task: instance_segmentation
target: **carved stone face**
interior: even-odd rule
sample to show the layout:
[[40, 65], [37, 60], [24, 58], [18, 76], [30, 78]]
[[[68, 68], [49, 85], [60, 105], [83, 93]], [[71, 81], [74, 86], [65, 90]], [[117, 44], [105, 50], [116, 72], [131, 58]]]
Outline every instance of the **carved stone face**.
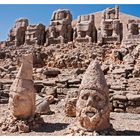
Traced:
[[57, 14], [57, 18], [55, 19], [60, 20], [61, 20], [65, 18], [65, 16], [64, 11], [59, 11]]
[[109, 114], [108, 109], [107, 99], [103, 94], [96, 90], [92, 90], [86, 89], [85, 90], [81, 90], [79, 98], [77, 102], [76, 108], [77, 106], [76, 114], [78, 121], [82, 127], [89, 131], [104, 129], [101, 125], [104, 123], [102, 122], [108, 123], [108, 121], [104, 119], [108, 118]]

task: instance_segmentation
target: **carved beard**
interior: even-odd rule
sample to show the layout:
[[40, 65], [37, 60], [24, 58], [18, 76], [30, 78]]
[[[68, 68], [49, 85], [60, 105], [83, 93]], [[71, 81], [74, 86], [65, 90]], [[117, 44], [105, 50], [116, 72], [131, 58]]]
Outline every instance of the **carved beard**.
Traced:
[[96, 109], [92, 107], [86, 107], [82, 109], [80, 110], [82, 111], [79, 111], [78, 119], [80, 123], [81, 126], [89, 131], [92, 131], [96, 129], [96, 127], [100, 121], [101, 119], [101, 112]]
[[110, 123], [109, 118], [110, 114], [109, 105], [106, 105], [103, 109], [99, 110], [93, 107], [85, 107], [81, 109], [80, 107], [79, 110], [77, 112], [77, 118], [79, 122], [83, 129], [86, 129], [86, 131], [93, 131], [98, 130], [96, 131], [101, 130], [102, 130], [110, 128]]

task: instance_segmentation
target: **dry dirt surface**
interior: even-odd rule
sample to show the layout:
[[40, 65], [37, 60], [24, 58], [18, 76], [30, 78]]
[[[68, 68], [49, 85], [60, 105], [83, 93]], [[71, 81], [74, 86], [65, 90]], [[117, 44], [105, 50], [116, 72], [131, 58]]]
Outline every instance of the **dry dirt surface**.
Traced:
[[[30, 132], [31, 133], [21, 133], [23, 134], [15, 133], [11, 134], [6, 132], [2, 132], [0, 129], [0, 135], [12, 136], [13, 135], [20, 136], [18, 135], [35, 136], [63, 136], [66, 131], [68, 126], [73, 123], [75, 122], [75, 117], [66, 117], [64, 113], [64, 100], [62, 100], [62, 101], [56, 104], [54, 104], [50, 106], [52, 111], [54, 111], [54, 114], [41, 116], [44, 118], [45, 124], [41, 126], [38, 130]], [[140, 114], [121, 113], [114, 113], [114, 112], [110, 114], [111, 122], [113, 125], [113, 127], [116, 131], [116, 135], [125, 136], [140, 136]], [[0, 108], [0, 118], [4, 115], [7, 109], [7, 104], [3, 105], [1, 103]]]

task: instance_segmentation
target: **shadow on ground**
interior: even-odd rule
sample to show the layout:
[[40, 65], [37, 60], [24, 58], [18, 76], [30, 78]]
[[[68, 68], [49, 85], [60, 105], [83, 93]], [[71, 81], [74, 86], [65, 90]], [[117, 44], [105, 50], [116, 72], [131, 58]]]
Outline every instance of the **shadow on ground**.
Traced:
[[66, 123], [45, 123], [38, 129], [34, 131], [39, 132], [44, 132], [53, 133], [55, 131], [59, 131], [64, 129], [70, 124]]
[[140, 136], [140, 131], [133, 131], [129, 130], [126, 130], [122, 131], [118, 131], [116, 132], [117, 136]]

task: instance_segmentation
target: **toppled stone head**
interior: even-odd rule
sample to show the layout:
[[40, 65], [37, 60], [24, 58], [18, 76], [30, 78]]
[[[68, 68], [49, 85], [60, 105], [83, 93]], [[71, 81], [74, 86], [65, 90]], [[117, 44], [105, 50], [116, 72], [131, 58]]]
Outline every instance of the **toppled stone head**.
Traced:
[[110, 128], [110, 121], [109, 116], [110, 118], [109, 99], [109, 92], [105, 78], [103, 73], [101, 69], [99, 64], [95, 61], [93, 62], [91, 62], [84, 75], [80, 88], [80, 92], [79, 97], [77, 101], [76, 108], [76, 114], [77, 120], [81, 127], [85, 129], [87, 131], [97, 131], [104, 130]]
[[33, 60], [32, 55], [27, 55], [23, 56], [23, 62], [16, 77], [16, 78], [11, 86], [9, 96], [9, 101], [10, 115], [16, 118], [21, 119], [26, 119], [34, 116], [35, 110], [35, 95], [34, 86], [32, 78], [32, 74]]

